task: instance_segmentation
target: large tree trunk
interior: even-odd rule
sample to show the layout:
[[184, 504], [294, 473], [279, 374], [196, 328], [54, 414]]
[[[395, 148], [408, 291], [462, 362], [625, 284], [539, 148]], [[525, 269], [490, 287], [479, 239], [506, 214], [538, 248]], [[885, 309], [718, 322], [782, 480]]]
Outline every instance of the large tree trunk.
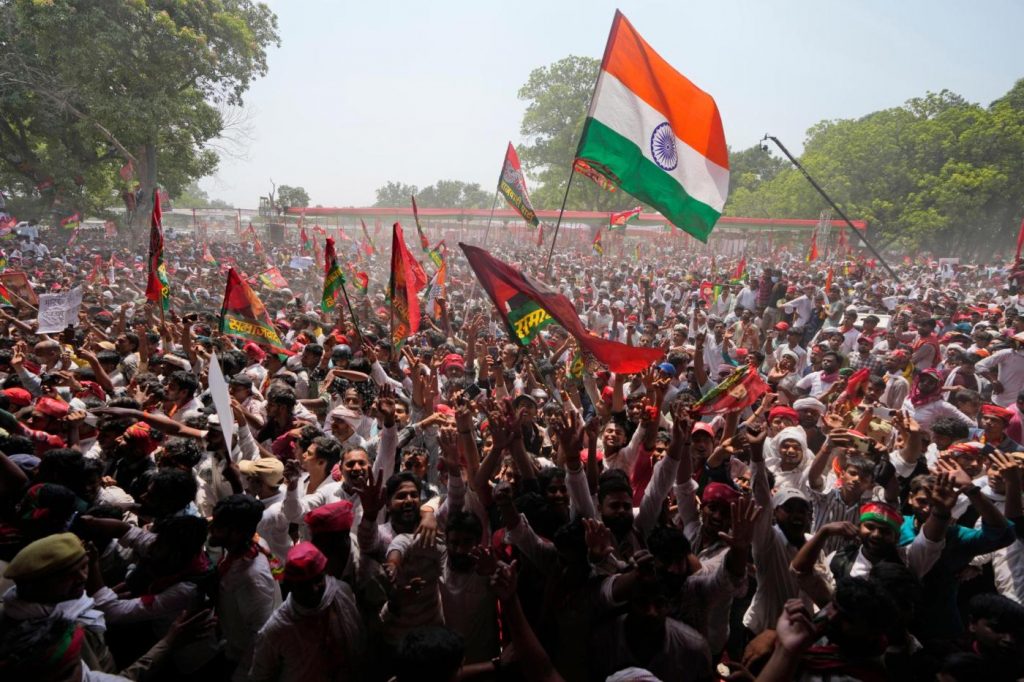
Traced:
[[148, 143], [143, 148], [137, 158], [139, 162], [137, 170], [141, 187], [141, 191], [131, 225], [131, 234], [133, 247], [138, 247], [148, 236], [149, 221], [153, 205], [153, 192], [157, 185], [157, 159], [155, 143]]

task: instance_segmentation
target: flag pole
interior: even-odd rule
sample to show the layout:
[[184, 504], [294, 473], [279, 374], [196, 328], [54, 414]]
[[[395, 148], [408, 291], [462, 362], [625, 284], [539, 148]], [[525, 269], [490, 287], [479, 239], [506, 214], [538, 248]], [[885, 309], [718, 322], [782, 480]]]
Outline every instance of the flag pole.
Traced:
[[486, 246], [490, 228], [494, 213], [496, 209], [496, 205], [499, 197], [499, 192], [500, 191], [496, 190], [485, 231], [482, 242], [481, 246]]
[[[854, 226], [852, 222], [842, 210], [780, 141], [777, 137], [771, 136], [766, 134], [762, 140], [770, 140], [775, 143], [792, 164], [796, 167], [812, 186], [828, 203], [845, 222], [850, 227], [851, 231], [859, 237], [863, 243], [897, 282], [901, 280], [896, 273], [875, 248], [866, 238], [864, 234]], [[767, 146], [761, 147], [767, 152]]]
[[550, 248], [545, 267], [545, 271], [550, 275], [551, 271], [550, 266], [554, 248], [556, 243], [569, 192], [575, 172], [575, 162], [573, 162], [568, 180], [566, 189], [563, 198]]
[[[490, 213], [481, 245], [482, 246], [486, 247], [489, 231], [500, 192], [496, 188], [494, 199]], [[463, 318], [465, 320], [478, 285], [478, 281], [474, 278], [474, 282], [470, 292], [467, 298]]]
[[351, 317], [359, 339], [360, 347], [365, 343], [359, 327], [359, 321], [355, 314], [351, 305], [345, 284], [345, 279], [343, 276], [342, 279], [341, 286], [346, 306]]

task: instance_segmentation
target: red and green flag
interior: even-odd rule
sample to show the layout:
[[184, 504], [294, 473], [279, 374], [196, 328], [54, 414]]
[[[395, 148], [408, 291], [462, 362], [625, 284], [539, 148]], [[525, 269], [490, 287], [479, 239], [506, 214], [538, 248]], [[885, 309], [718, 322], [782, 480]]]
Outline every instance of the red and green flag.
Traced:
[[539, 220], [530, 200], [520, 162], [514, 146], [509, 141], [498, 185], [498, 190], [513, 209], [517, 211], [528, 224], [539, 227]]
[[60, 220], [60, 226], [65, 229], [72, 230], [76, 229], [80, 226], [81, 220], [80, 213], [76, 212]]
[[203, 252], [203, 261], [208, 264], [214, 265], [218, 264], [215, 258], [210, 251], [209, 244], [205, 242]]
[[277, 266], [270, 268], [263, 272], [257, 275], [258, 281], [270, 290], [277, 290], [289, 288], [289, 284]]
[[0, 305], [8, 305], [13, 306], [15, 305], [13, 297], [6, 287], [0, 282]]
[[220, 328], [222, 333], [269, 347], [274, 352], [288, 352], [272, 322], [264, 305], [256, 294], [232, 266], [228, 271], [224, 300], [222, 306]]
[[602, 240], [602, 231], [600, 227], [596, 228], [592, 241], [592, 248], [594, 252], [601, 256], [603, 256], [605, 252]]
[[545, 325], [556, 323], [561, 325], [576, 341], [584, 356], [591, 356], [614, 372], [628, 374], [642, 371], [665, 355], [661, 349], [631, 346], [594, 336], [584, 327], [571, 301], [563, 295], [553, 291], [509, 265], [491, 256], [483, 249], [459, 243], [482, 287], [505, 322], [511, 337], [517, 339], [521, 345], [528, 345]]
[[420, 313], [417, 295], [426, 283], [425, 275], [407, 248], [400, 223], [396, 222], [393, 226], [393, 233], [391, 263], [391, 272], [388, 291], [391, 304], [391, 333], [393, 346], [397, 348], [409, 337], [419, 331]]
[[336, 309], [340, 298], [343, 294], [342, 290], [345, 280], [342, 270], [339, 266], [335, 249], [335, 241], [331, 238], [327, 238], [325, 254], [325, 271], [321, 307], [322, 312], [329, 312]]
[[739, 412], [757, 402], [768, 390], [768, 386], [752, 365], [744, 364], [731, 373], [727, 378], [716, 386], [693, 405], [692, 410], [701, 415], [717, 414], [729, 412]]
[[159, 190], [154, 189], [153, 198], [153, 207], [151, 215], [151, 227], [148, 260], [148, 275], [145, 295], [147, 300], [159, 302], [164, 311], [169, 310], [169, 280], [163, 256], [164, 240], [162, 228], [162, 215]]
[[435, 249], [430, 248], [428, 239], [423, 230], [420, 223], [417, 204], [414, 196], [411, 198], [414, 218], [421, 246], [422, 251], [428, 255], [437, 268], [441, 267], [443, 258], [441, 254]]
[[357, 292], [361, 294], [366, 294], [368, 290], [369, 277], [367, 273], [362, 271], [354, 273], [353, 280], [353, 284]]
[[746, 269], [746, 263], [745, 254], [740, 258], [734, 271], [731, 280], [732, 283], [740, 283], [744, 277]]
[[635, 208], [619, 212], [614, 212], [610, 214], [609, 226], [609, 230], [618, 229], [624, 231], [626, 225], [631, 219], [639, 217], [642, 210], [642, 206], [636, 206]]
[[603, 189], [610, 192], [615, 192], [617, 188], [605, 175], [597, 171], [588, 161], [578, 158], [574, 162], [573, 171], [590, 179], [596, 184]]

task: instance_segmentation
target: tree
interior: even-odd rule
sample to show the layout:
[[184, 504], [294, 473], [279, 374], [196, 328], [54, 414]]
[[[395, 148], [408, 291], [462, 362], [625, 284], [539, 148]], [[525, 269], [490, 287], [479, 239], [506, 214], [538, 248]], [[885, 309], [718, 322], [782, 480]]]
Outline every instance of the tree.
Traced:
[[[849, 216], [867, 220], [874, 240], [907, 252], [921, 249], [967, 257], [986, 256], [1011, 246], [1024, 206], [1024, 80], [1020, 81], [1004, 96], [985, 108], [946, 90], [911, 99], [902, 106], [870, 113], [860, 118], [819, 122], [808, 131], [800, 161]], [[814, 218], [827, 205], [795, 168], [760, 172], [754, 147], [731, 157], [743, 159], [739, 167], [733, 165], [733, 191], [726, 206], [726, 214], [772, 217]]]
[[415, 195], [418, 207], [443, 208], [490, 208], [494, 195], [482, 189], [478, 183], [471, 183], [455, 180], [439, 180], [433, 185], [420, 189], [413, 185], [407, 185], [400, 182], [390, 181], [376, 190], [376, 207], [406, 207], [411, 205], [411, 197]]
[[374, 205], [378, 207], [400, 207], [408, 205], [411, 197], [417, 194], [419, 190], [415, 185], [409, 185], [399, 182], [389, 181], [384, 186], [380, 187], [376, 190], [376, 201]]
[[145, 226], [156, 182], [177, 195], [191, 181], [215, 170], [218, 156], [205, 145], [224, 131], [223, 108], [240, 106], [252, 80], [267, 73], [266, 48], [278, 42], [276, 17], [265, 4], [248, 0], [200, 0], [184, 3], [167, 0], [134, 0], [130, 2], [96, 2], [85, 0], [13, 0], [0, 4], [0, 161], [4, 181], [15, 185], [23, 196], [39, 198], [40, 202], [90, 210], [107, 206], [138, 179], [141, 201], [135, 216], [135, 226]]
[[277, 190], [277, 202], [286, 210], [292, 207], [298, 207], [303, 208], [308, 207], [310, 202], [308, 194], [305, 189], [300, 186], [294, 187], [286, 185], [281, 185]]
[[[519, 99], [527, 102], [521, 125], [521, 133], [527, 141], [517, 147], [530, 179], [531, 199], [536, 208], [560, 208], [600, 66], [600, 61], [590, 57], [569, 56], [550, 65], [534, 69], [518, 93]], [[585, 177], [577, 176], [573, 181], [566, 208], [586, 210], [613, 211], [635, 206], [638, 200], [620, 191], [607, 192]]]

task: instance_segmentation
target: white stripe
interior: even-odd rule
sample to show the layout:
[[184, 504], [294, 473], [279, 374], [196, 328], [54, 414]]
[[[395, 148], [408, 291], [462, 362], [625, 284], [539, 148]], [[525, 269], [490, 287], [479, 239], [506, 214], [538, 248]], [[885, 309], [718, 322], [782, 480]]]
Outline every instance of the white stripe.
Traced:
[[[650, 138], [655, 128], [666, 121], [666, 117], [637, 96], [612, 74], [602, 71], [598, 83], [589, 115], [636, 144], [646, 158], [655, 163], [651, 150]], [[721, 167], [675, 136], [675, 147], [678, 163], [673, 170], [665, 172], [675, 178], [691, 197], [721, 212], [727, 198], [729, 183], [729, 170]]]

